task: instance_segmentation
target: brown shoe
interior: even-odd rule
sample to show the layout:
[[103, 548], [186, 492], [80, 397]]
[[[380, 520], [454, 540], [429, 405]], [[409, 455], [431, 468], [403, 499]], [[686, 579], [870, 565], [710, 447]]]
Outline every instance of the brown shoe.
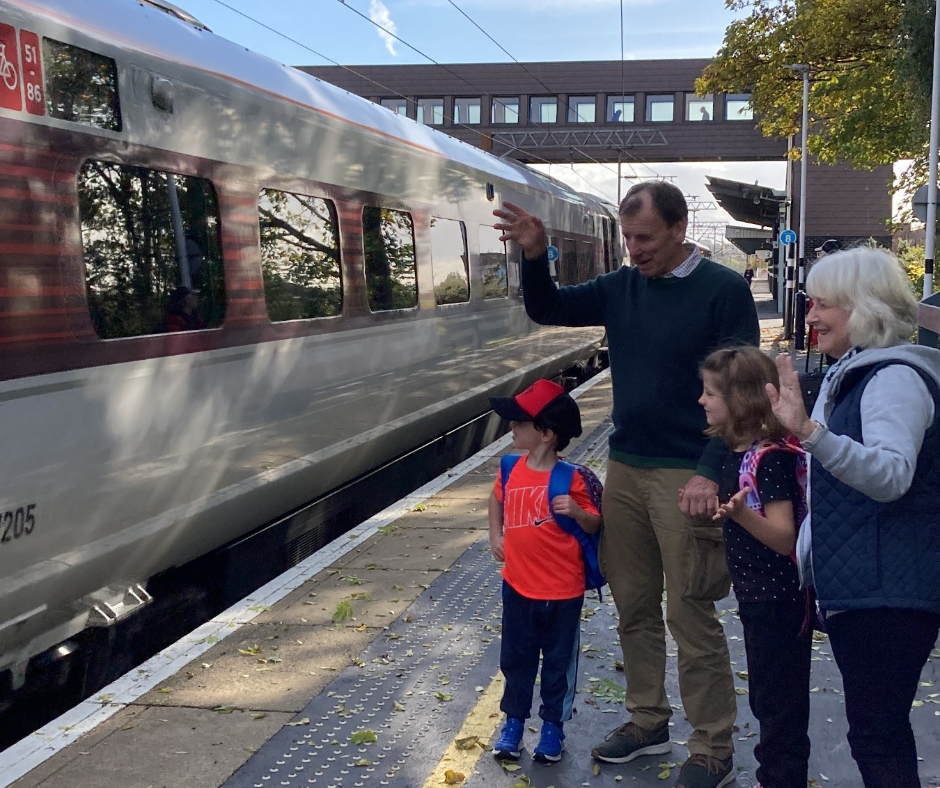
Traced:
[[626, 763], [644, 755], [663, 754], [671, 751], [668, 724], [665, 724], [654, 730], [646, 730], [629, 721], [608, 734], [603, 741], [592, 749], [592, 758], [607, 763]]
[[736, 775], [733, 769], [733, 757], [723, 760], [710, 755], [694, 754], [682, 765], [675, 788], [721, 788], [735, 780]]

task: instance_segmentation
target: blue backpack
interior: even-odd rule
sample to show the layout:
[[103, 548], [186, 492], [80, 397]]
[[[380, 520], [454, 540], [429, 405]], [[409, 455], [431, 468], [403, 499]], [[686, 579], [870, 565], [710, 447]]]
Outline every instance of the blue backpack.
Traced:
[[[601, 588], [607, 583], [600, 569], [598, 556], [600, 536], [600, 531], [590, 534], [585, 532], [572, 517], [552, 511], [551, 500], [556, 496], [569, 494], [573, 478], [575, 472], [580, 472], [592, 502], [600, 514], [603, 487], [596, 475], [588, 467], [559, 460], [551, 470], [548, 487], [549, 511], [561, 529], [575, 537], [580, 544], [585, 572], [585, 590], [597, 589], [599, 601], [602, 599]], [[500, 467], [504, 501], [506, 484], [512, 470], [522, 455], [508, 454], [501, 458]]]

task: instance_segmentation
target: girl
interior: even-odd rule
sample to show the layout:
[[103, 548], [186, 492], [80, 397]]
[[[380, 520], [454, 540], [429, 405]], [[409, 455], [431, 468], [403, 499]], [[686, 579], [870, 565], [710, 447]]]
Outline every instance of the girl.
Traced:
[[793, 555], [799, 523], [805, 513], [805, 455], [795, 438], [789, 436], [773, 414], [764, 388], [768, 382], [779, 388], [778, 372], [773, 362], [755, 347], [718, 350], [702, 363], [703, 393], [699, 401], [705, 410], [709, 435], [721, 437], [730, 448], [720, 473], [717, 521], [723, 521], [727, 557], [744, 633], [748, 666], [750, 707], [760, 725], [760, 741], [754, 751], [758, 761], [757, 778], [762, 788], [806, 788], [808, 774], [809, 740], [809, 687], [812, 637], [803, 627], [806, 607]]

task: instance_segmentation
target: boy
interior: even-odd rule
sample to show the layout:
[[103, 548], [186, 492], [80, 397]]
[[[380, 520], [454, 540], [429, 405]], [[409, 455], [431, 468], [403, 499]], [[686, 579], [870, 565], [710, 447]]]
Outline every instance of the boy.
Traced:
[[489, 538], [494, 559], [503, 562], [503, 609], [500, 666], [506, 683], [500, 707], [508, 717], [493, 752], [497, 759], [519, 759], [525, 719], [529, 716], [540, 654], [542, 658], [540, 717], [544, 720], [533, 759], [544, 764], [561, 760], [564, 740], [563, 724], [571, 717], [580, 647], [580, 619], [585, 587], [585, 571], [579, 541], [556, 524], [553, 513], [570, 516], [587, 534], [598, 531], [602, 519], [579, 472], [573, 474], [569, 495], [556, 495], [549, 509], [548, 492], [551, 473], [558, 460], [558, 452], [582, 432], [578, 406], [560, 385], [547, 380], [540, 380], [513, 398], [490, 398], [494, 412], [511, 422], [514, 448], [528, 452], [515, 463], [504, 482], [498, 474], [489, 503]]

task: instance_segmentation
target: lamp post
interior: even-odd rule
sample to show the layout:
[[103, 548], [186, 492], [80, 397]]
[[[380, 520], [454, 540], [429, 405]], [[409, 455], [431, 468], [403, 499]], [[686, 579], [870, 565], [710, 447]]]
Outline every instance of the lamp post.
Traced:
[[791, 70], [802, 74], [803, 85], [801, 144], [801, 167], [799, 229], [799, 241], [797, 285], [798, 290], [795, 301], [795, 350], [803, 350], [805, 345], [805, 293], [803, 289], [805, 269], [806, 209], [807, 151], [808, 117], [809, 83], [809, 66], [805, 64], [792, 64], [784, 67]]
[[928, 192], [925, 249], [925, 269], [923, 291], [924, 300], [933, 293], [933, 275], [936, 233], [938, 163], [938, 145], [940, 145], [940, 6], [938, 4], [935, 17], [935, 26], [930, 133]]

